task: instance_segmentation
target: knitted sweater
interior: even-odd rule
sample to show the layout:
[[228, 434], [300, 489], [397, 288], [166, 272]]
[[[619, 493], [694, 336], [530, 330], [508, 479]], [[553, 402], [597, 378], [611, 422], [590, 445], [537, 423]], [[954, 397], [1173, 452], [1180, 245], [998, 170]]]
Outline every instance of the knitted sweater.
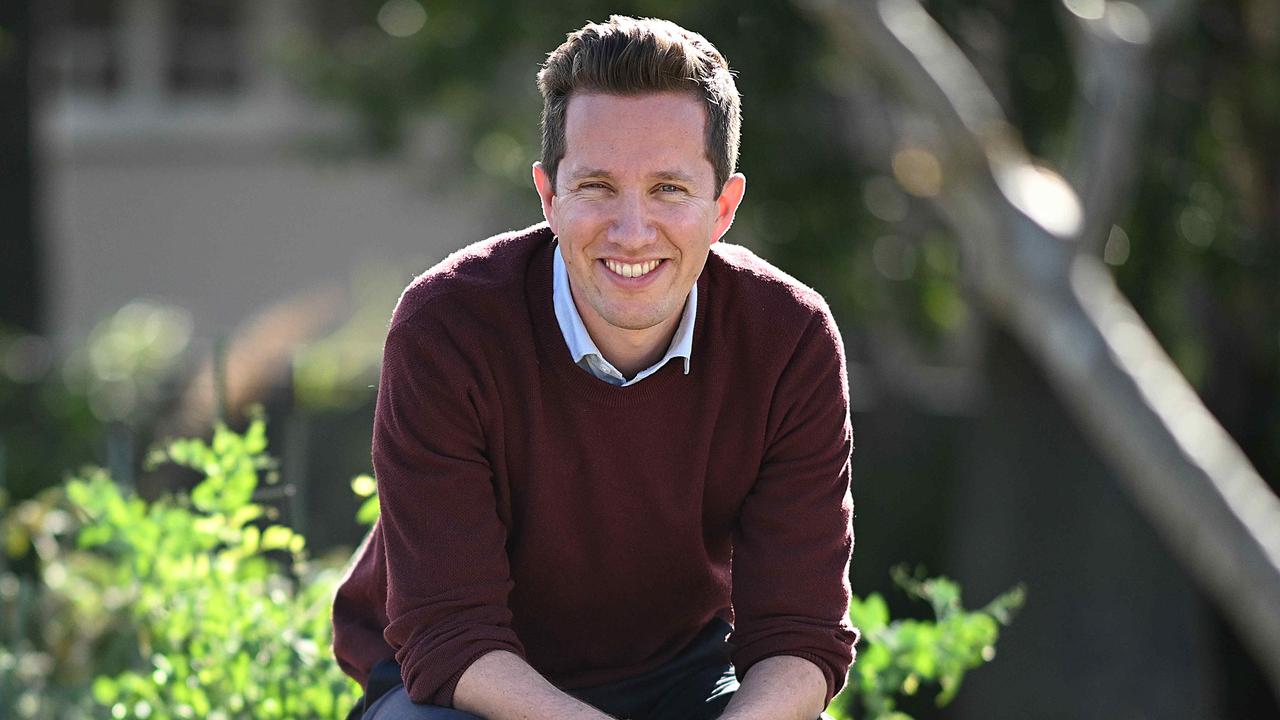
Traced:
[[485, 240], [454, 254], [409, 284], [394, 313], [386, 343], [374, 422], [373, 457], [382, 515], [338, 592], [334, 607], [335, 654], [344, 669], [363, 684], [376, 661], [395, 655], [413, 701], [449, 706], [458, 678], [472, 662], [491, 650], [513, 651], [561, 688], [588, 687], [642, 674], [673, 658], [715, 616], [734, 623], [732, 660], [740, 677], [758, 660], [782, 654], [807, 658], [824, 672], [829, 698], [842, 688], [857, 635], [848, 623], [848, 564], [852, 547], [849, 460], [852, 440], [843, 349], [823, 298], [740, 246], [717, 243], [700, 277], [691, 372], [673, 362], [634, 387], [612, 387], [574, 366], [554, 316], [552, 301], [553, 234], [543, 225]]

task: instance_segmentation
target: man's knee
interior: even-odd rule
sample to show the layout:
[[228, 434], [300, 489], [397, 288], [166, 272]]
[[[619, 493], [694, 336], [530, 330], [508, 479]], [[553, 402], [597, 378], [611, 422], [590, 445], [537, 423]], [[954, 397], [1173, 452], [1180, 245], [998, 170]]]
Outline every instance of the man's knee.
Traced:
[[400, 686], [380, 697], [362, 716], [362, 720], [482, 720], [476, 716], [459, 710], [437, 706], [416, 704], [411, 701], [404, 687]]

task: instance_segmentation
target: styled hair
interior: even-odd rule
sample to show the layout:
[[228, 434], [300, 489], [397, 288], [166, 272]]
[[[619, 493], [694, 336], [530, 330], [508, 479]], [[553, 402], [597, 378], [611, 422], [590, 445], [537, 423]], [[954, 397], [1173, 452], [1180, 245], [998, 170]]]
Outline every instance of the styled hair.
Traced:
[[740, 98], [727, 61], [713, 45], [702, 36], [665, 20], [614, 15], [603, 23], [591, 23], [568, 35], [568, 39], [550, 54], [536, 79], [543, 98], [541, 161], [554, 187], [558, 165], [566, 151], [566, 111], [571, 96], [577, 92], [635, 95], [654, 92], [684, 91], [702, 100], [706, 109], [706, 156], [714, 168], [717, 195], [735, 169], [739, 147], [741, 119]]

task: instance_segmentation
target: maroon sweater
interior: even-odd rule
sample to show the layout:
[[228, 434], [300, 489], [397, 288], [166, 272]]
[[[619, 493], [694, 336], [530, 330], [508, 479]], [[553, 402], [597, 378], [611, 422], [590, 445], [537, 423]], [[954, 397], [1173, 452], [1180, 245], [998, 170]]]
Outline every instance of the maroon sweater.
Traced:
[[467, 247], [416, 279], [402, 295], [388, 333], [374, 422], [373, 460], [381, 501], [381, 518], [337, 594], [334, 607], [335, 654], [344, 669], [363, 684], [375, 662], [395, 654], [412, 700], [448, 706], [461, 673], [481, 655], [498, 649], [516, 653], [561, 688], [587, 687], [639, 675], [670, 660], [715, 616], [734, 623], [732, 660], [740, 676], [761, 658], [785, 654], [809, 659], [826, 675], [828, 699], [842, 687], [857, 636], [847, 621], [848, 566], [852, 545], [849, 464], [851, 441], [844, 356], [838, 332], [821, 297], [738, 245], [716, 244], [700, 277], [691, 372], [675, 361], [631, 388], [608, 385], [574, 365], [554, 315], [552, 297], [553, 235], [541, 225]]

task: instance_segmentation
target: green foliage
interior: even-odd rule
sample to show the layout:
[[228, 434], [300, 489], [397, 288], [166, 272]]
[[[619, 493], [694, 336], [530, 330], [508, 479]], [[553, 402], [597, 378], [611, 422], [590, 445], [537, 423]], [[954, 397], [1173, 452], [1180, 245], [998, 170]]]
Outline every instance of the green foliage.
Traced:
[[850, 619], [862, 632], [863, 645], [851, 670], [846, 690], [834, 700], [829, 712], [839, 720], [851, 720], [856, 716], [869, 720], [909, 720], [909, 716], [897, 710], [897, 695], [916, 695], [924, 683], [940, 686], [934, 702], [940, 707], [948, 704], [959, 690], [964, 674], [994, 659], [1000, 625], [1007, 625], [1024, 601], [1025, 592], [1021, 585], [1003, 594], [979, 610], [967, 611], [961, 605], [960, 586], [946, 577], [924, 579], [919, 572], [913, 577], [901, 566], [893, 570], [894, 581], [910, 596], [930, 604], [935, 620], [890, 619], [888, 607], [883, 597], [873, 593], [864, 599], [854, 598], [850, 610]]
[[[74, 536], [80, 525], [62, 487], [50, 488], [0, 514], [0, 536], [5, 541], [0, 566], [17, 560], [11, 571], [0, 570], [0, 716], [56, 720], [91, 717], [97, 714], [85, 690], [97, 667], [119, 669], [133, 651], [122, 608], [123, 595], [111, 589], [113, 570], [104, 558], [74, 550]], [[34, 565], [35, 577], [23, 570]]]
[[[40, 615], [96, 639], [85, 650], [94, 657], [87, 669], [30, 689], [13, 707], [19, 717], [208, 718], [320, 718], [341, 716], [355, 702], [359, 687], [341, 672], [330, 655], [330, 604], [341, 571], [336, 563], [315, 563], [306, 558], [304, 537], [274, 521], [274, 509], [254, 502], [260, 474], [272, 481], [263, 421], [259, 416], [242, 435], [219, 425], [211, 441], [176, 440], [154, 454], [153, 462], [169, 461], [199, 471], [204, 477], [189, 494], [149, 502], [122, 490], [101, 470], [85, 470], [52, 495], [48, 512], [62, 514], [61, 527], [41, 535], [5, 518], [10, 550], [40, 547], [40, 582], [8, 595], [0, 592], [0, 614], [18, 619], [9, 595], [54, 608]], [[32, 668], [56, 666], [57, 648], [28, 639], [0, 637], [0, 676], [5, 698], [18, 695]], [[116, 652], [99, 652], [105, 644]]]

